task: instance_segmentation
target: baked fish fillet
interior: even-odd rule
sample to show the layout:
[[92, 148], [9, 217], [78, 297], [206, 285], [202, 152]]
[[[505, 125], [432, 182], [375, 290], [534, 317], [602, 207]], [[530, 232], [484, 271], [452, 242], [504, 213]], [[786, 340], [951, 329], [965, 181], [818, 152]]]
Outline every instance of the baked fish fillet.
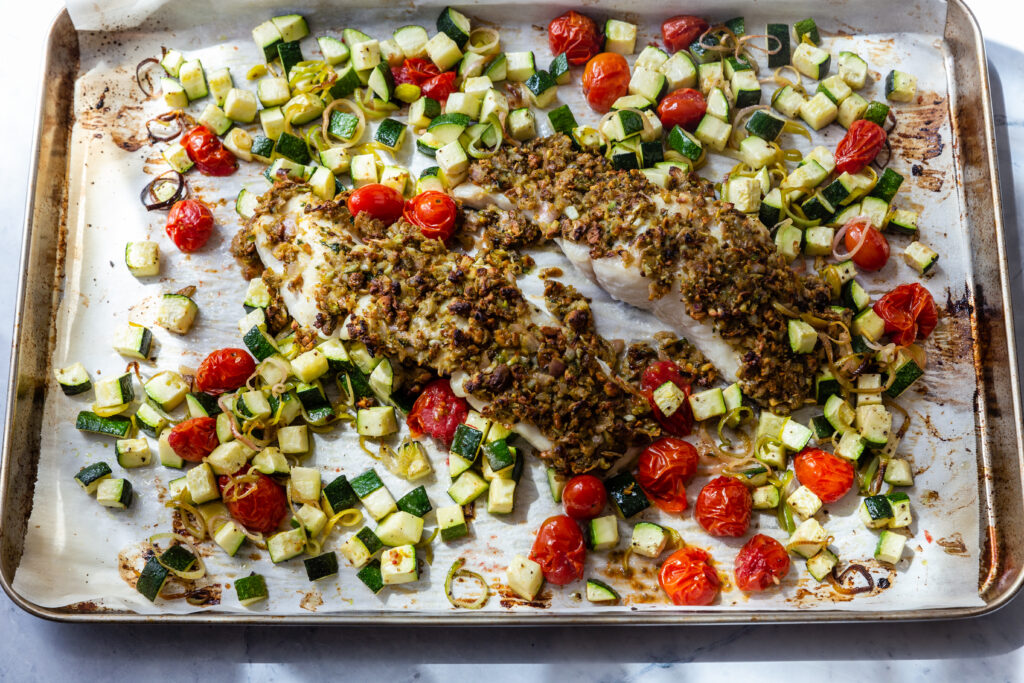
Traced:
[[604, 157], [576, 150], [567, 136], [557, 135], [506, 148], [493, 158], [474, 162], [467, 182], [455, 188], [455, 196], [468, 206], [481, 209], [495, 233], [491, 240], [510, 247], [551, 239], [557, 243], [569, 261], [614, 298], [652, 312], [665, 324], [694, 343], [728, 381], [739, 380], [745, 395], [774, 410], [788, 412], [807, 402], [812, 396], [813, 378], [823, 358], [818, 354], [794, 354], [788, 344], [787, 318], [794, 313], [807, 313], [830, 320], [842, 316], [829, 308], [830, 288], [816, 277], [805, 277], [793, 271], [778, 253], [767, 229], [757, 220], [733, 210], [731, 205], [716, 199], [710, 182], [674, 170], [667, 190], [649, 182], [641, 172], [614, 170]]
[[[453, 378], [453, 386], [467, 394], [472, 404], [493, 419], [511, 425], [559, 469], [578, 473], [610, 464], [615, 458], [660, 433], [634, 380], [618, 374], [625, 357], [595, 333], [589, 302], [571, 288], [549, 279], [544, 286], [544, 309], [532, 305], [523, 295], [516, 278], [523, 277], [522, 262], [515, 252], [485, 246], [470, 254], [423, 237], [418, 229], [401, 220], [389, 227], [363, 213], [353, 220], [342, 198], [325, 202], [310, 195], [306, 186], [280, 180], [262, 199], [256, 213], [234, 242], [236, 255], [256, 255], [265, 268], [264, 278], [278, 293], [298, 328], [318, 333], [305, 337], [333, 336], [360, 341], [406, 367], [422, 367]], [[692, 375], [694, 381], [701, 379], [701, 360], [693, 354]]]

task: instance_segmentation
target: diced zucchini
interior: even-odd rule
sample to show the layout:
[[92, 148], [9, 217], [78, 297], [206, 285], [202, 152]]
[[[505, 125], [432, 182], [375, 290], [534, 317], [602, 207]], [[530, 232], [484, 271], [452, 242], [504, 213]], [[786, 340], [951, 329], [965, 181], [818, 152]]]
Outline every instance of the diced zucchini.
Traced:
[[125, 252], [125, 263], [131, 273], [136, 277], [148, 277], [160, 275], [160, 254], [158, 242], [150, 241], [127, 242]]
[[544, 580], [542, 569], [539, 564], [521, 555], [515, 555], [508, 567], [506, 574], [506, 583], [511, 590], [525, 600], [533, 600], [539, 592]]
[[408, 25], [396, 29], [393, 34], [393, 39], [401, 48], [406, 59], [417, 58], [424, 58], [427, 56], [426, 47], [428, 40], [428, 35], [426, 29], [420, 26], [412, 25]]
[[208, 92], [208, 88], [205, 73], [199, 59], [184, 62], [181, 66], [179, 72], [179, 80], [184, 91], [190, 101], [194, 101], [207, 96]]
[[838, 562], [838, 558], [829, 549], [825, 548], [813, 556], [807, 559], [806, 565], [809, 574], [819, 582], [823, 582], [833, 571]]
[[767, 484], [756, 488], [752, 491], [753, 509], [776, 509], [780, 502], [780, 493], [779, 488], [771, 484]]
[[392, 513], [380, 523], [374, 533], [385, 545], [392, 546], [413, 545], [419, 542], [421, 538], [424, 524], [424, 520], [420, 517], [401, 510]]
[[453, 541], [468, 535], [468, 527], [465, 518], [463, 509], [461, 505], [453, 505], [437, 508], [436, 512], [437, 524], [440, 531], [441, 539], [446, 542]]
[[732, 131], [731, 126], [727, 123], [711, 115], [705, 115], [700, 122], [695, 132], [695, 136], [698, 140], [712, 149], [719, 152], [724, 150]]
[[627, 519], [649, 507], [650, 502], [630, 472], [626, 471], [605, 480], [605, 486], [608, 496], [616, 510], [622, 517]]
[[689, 402], [695, 420], [700, 421], [724, 415], [726, 411], [725, 400], [721, 389], [717, 387], [693, 394], [689, 398]]
[[885, 92], [888, 100], [900, 102], [912, 102], [916, 96], [916, 92], [917, 78], [911, 74], [893, 69], [886, 77], [885, 82]]
[[893, 519], [889, 524], [889, 528], [907, 528], [912, 524], [913, 519], [910, 500], [907, 494], [903, 492], [893, 492], [886, 495], [893, 512]]
[[586, 583], [586, 597], [589, 602], [602, 604], [615, 602], [619, 600], [619, 595], [608, 585], [596, 579], [588, 579]]
[[678, 51], [657, 68], [666, 77], [666, 86], [670, 92], [682, 88], [693, 88], [697, 83], [697, 68], [689, 55], [684, 51]]
[[893, 513], [889, 500], [883, 495], [875, 495], [863, 499], [858, 509], [858, 515], [866, 527], [875, 529], [887, 527], [893, 518]]
[[118, 509], [126, 509], [131, 506], [133, 499], [133, 488], [131, 484], [128, 480], [121, 478], [116, 479], [112, 478], [105, 478], [100, 480], [95, 490], [97, 502], [103, 506]]
[[907, 538], [903, 535], [892, 531], [883, 531], [880, 535], [874, 553], [874, 558], [885, 563], [896, 564], [901, 560]]
[[458, 44], [454, 41], [445, 33], [439, 33], [427, 41], [425, 48], [428, 56], [438, 68], [442, 72], [450, 69], [458, 63], [462, 58], [462, 52]]
[[811, 353], [817, 345], [818, 339], [817, 331], [810, 325], [802, 320], [796, 319], [789, 319], [787, 323], [789, 341], [791, 349], [794, 353]]
[[611, 19], [606, 21], [604, 28], [605, 41], [604, 46], [605, 51], [617, 53], [623, 55], [631, 55], [634, 53], [637, 34], [637, 25], [615, 19]]
[[104, 462], [99, 462], [87, 466], [80, 470], [74, 477], [85, 492], [91, 494], [95, 492], [101, 482], [111, 477], [112, 471], [108, 464]]
[[811, 558], [823, 549], [828, 537], [826, 531], [817, 520], [812, 517], [807, 519], [798, 526], [791, 536], [786, 546], [787, 550], [794, 552], [805, 558]]
[[922, 243], [918, 241], [914, 241], [906, 247], [903, 256], [905, 261], [922, 275], [928, 274], [933, 268], [939, 257], [938, 253]]
[[806, 101], [806, 97], [801, 93], [791, 86], [787, 85], [782, 88], [773, 95], [772, 100], [772, 107], [787, 117], [796, 117], [801, 107]]
[[588, 547], [592, 550], [597, 551], [610, 549], [616, 547], [619, 539], [618, 532], [618, 523], [615, 515], [607, 515], [592, 519], [587, 524], [585, 531], [585, 536]]
[[806, 43], [800, 43], [794, 51], [792, 57], [792, 65], [803, 75], [816, 80], [822, 80], [828, 73], [831, 60], [830, 54], [825, 50]]
[[812, 491], [805, 486], [801, 486], [792, 494], [787, 499], [786, 503], [798, 514], [805, 519], [810, 518], [821, 509], [822, 503], [821, 499]]
[[819, 92], [800, 106], [799, 115], [802, 120], [815, 130], [819, 130], [825, 126], [835, 121], [838, 115], [838, 108], [826, 94]]
[[386, 549], [382, 554], [380, 562], [381, 576], [384, 585], [394, 585], [412, 582], [418, 580], [418, 575], [416, 555], [416, 548], [412, 545], [405, 545]]

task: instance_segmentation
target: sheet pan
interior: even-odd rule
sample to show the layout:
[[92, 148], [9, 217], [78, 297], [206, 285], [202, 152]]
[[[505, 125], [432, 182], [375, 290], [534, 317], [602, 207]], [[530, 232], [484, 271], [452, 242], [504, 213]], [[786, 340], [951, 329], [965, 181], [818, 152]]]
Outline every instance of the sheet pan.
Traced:
[[[931, 48], [939, 51], [948, 87], [933, 109], [949, 115], [950, 136], [937, 138], [949, 151], [957, 214], [949, 217], [949, 232], [964, 238], [966, 281], [946, 301], [951, 327], [950, 361], [967, 362], [975, 369], [977, 391], [970, 397], [957, 396], [955, 414], [976, 413], [974, 436], [964, 449], [978, 469], [977, 528], [978, 596], [976, 604], [910, 609], [829, 610], [817, 603], [812, 613], [798, 605], [763, 612], [760, 604], [702, 611], [657, 610], [597, 611], [570, 609], [496, 611], [470, 615], [448, 611], [334, 610], [290, 614], [279, 618], [289, 621], [382, 621], [518, 623], [566, 621], [646, 623], [667, 621], [832, 620], [871, 618], [932, 618], [976, 614], [998, 606], [1019, 588], [1021, 497], [1021, 468], [1018, 393], [1009, 306], [1004, 306], [1006, 278], [995, 171], [991, 118], [982, 44], [975, 24], [963, 6], [925, 3], [912, 12], [918, 30], [930, 27], [946, 39]], [[71, 277], [62, 268], [81, 266], [67, 246], [68, 216], [76, 216], [77, 203], [67, 212], [67, 201], [77, 193], [64, 179], [79, 177], [69, 135], [72, 112], [63, 107], [75, 96], [76, 58], [80, 40], [95, 48], [97, 34], [78, 34], [62, 14], [51, 33], [48, 87], [42, 99], [36, 174], [29, 206], [14, 357], [2, 477], [2, 584], [22, 606], [44, 616], [65, 619], [195, 619], [266, 620], [274, 617], [265, 612], [224, 614], [214, 612], [144, 615], [130, 608], [86, 600], [50, 608], [32, 604], [10, 587], [17, 567], [22, 562], [37, 466], [47, 459], [40, 456], [41, 443], [50, 427], [42, 422], [52, 354], [59, 352], [62, 344], [53, 324], [64, 287]], [[784, 20], [800, 18], [801, 7], [773, 4], [772, 14]], [[466, 10], [501, 22], [507, 8], [496, 6]], [[716, 8], [716, 15], [755, 14], [757, 7]], [[173, 17], [165, 17], [151, 30], [175, 29]], [[435, 577], [447, 564], [438, 560], [433, 571]], [[855, 30], [859, 25], [837, 22], [837, 27]], [[230, 315], [224, 328], [231, 329], [235, 315]], [[559, 8], [545, 7], [545, 13], [553, 15]], [[126, 43], [139, 36], [126, 32]], [[666, 12], [650, 8], [653, 17]], [[923, 172], [923, 183], [934, 182]], [[937, 10], [946, 11], [943, 24]], [[48, 347], [38, 343], [50, 336]], [[886, 30], [905, 28], [886, 24]], [[650, 31], [655, 22], [643, 22]]]

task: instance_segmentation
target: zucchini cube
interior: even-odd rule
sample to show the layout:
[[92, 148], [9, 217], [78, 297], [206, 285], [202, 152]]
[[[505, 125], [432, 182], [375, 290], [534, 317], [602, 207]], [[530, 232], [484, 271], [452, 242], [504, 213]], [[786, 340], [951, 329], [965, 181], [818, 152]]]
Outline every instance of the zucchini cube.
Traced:
[[404, 545], [399, 547], [389, 548], [382, 553], [380, 563], [382, 584], [387, 585], [397, 585], [416, 581], [418, 577], [416, 550], [413, 545]]
[[515, 555], [508, 567], [506, 574], [506, 581], [510, 589], [520, 597], [526, 600], [533, 600], [539, 592], [544, 580], [542, 569], [539, 564], [521, 555]]
[[468, 527], [465, 518], [462, 506], [458, 505], [451, 505], [437, 508], [436, 513], [437, 523], [440, 530], [440, 536], [443, 541], [453, 541], [468, 535]]

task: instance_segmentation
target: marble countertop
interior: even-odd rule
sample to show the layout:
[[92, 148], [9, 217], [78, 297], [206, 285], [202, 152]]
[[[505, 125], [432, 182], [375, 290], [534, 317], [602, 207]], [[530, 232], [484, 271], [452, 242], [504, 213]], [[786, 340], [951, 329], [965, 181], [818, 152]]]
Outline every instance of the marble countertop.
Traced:
[[[319, 676], [349, 680], [454, 680], [469, 675], [479, 679], [482, 666], [491, 680], [623, 681], [700, 680], [718, 673], [720, 664], [730, 664], [730, 675], [743, 680], [824, 679], [835, 681], [887, 680], [922, 681], [977, 679], [994, 682], [1020, 680], [1024, 673], [1024, 597], [985, 618], [941, 623], [703, 627], [492, 629], [275, 628], [269, 627], [90, 625], [55, 624], [25, 614], [4, 596], [0, 598], [0, 681], [168, 678], [259, 681], [306, 680]], [[1012, 95], [1024, 88], [1024, 40], [1018, 31], [1024, 12], [997, 0], [974, 0], [971, 4], [985, 33], [991, 72], [1005, 222], [1017, 320], [1024, 320], [1024, 294], [1021, 277], [1024, 247], [1015, 229], [1024, 192], [1024, 98]], [[18, 20], [0, 24], [0, 43], [7, 47], [8, 59], [0, 60], [0, 80], [8, 93], [32, 93], [0, 110], [5, 150], [0, 172], [0, 244], [20, 244], [31, 141], [34, 99], [42, 57], [40, 45], [62, 0], [37, 0], [19, 5]], [[16, 249], [7, 248], [0, 259], [0, 349], [9, 345], [16, 278]], [[0, 376], [7, 376], [7, 354], [0, 358]]]

